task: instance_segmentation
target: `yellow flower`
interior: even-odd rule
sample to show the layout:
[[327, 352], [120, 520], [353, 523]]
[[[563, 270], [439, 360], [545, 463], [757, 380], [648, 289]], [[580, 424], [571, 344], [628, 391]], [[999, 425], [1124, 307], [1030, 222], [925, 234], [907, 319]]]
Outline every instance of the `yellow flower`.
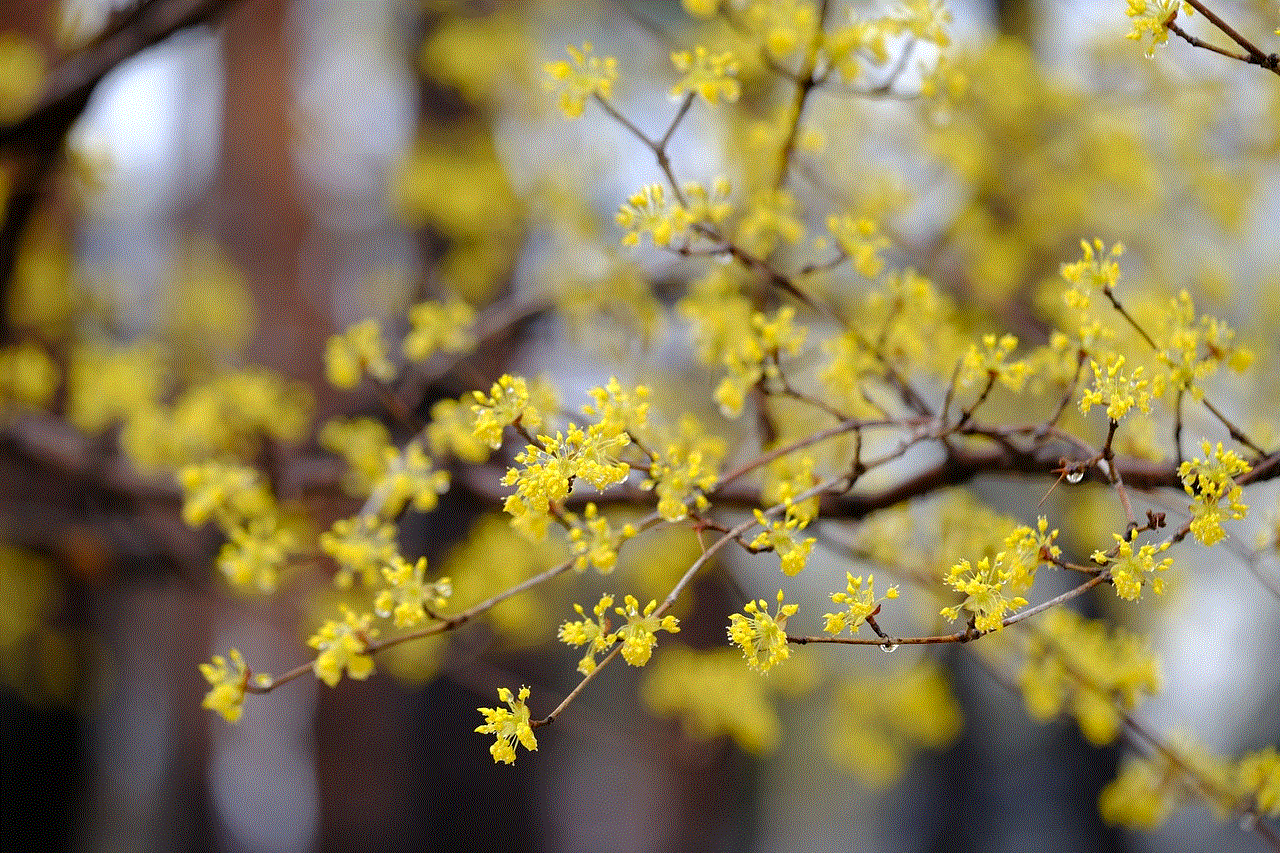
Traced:
[[789, 658], [790, 652], [785, 629], [787, 620], [798, 611], [798, 604], [784, 604], [784, 593], [780, 589], [777, 595], [777, 608], [774, 614], [769, 614], [766, 600], [751, 601], [744, 607], [745, 615], [737, 613], [731, 614], [728, 633], [731, 643], [740, 647], [749, 665], [760, 672], [767, 672], [774, 666]]
[[656, 644], [656, 632], [663, 631], [674, 633], [679, 632], [678, 621], [675, 616], [667, 615], [660, 617], [653, 615], [657, 601], [651, 600], [641, 612], [637, 600], [629, 595], [624, 598], [624, 607], [614, 608], [617, 614], [627, 619], [627, 624], [620, 627], [615, 636], [623, 644], [621, 654], [628, 664], [639, 667], [647, 663]]
[[424, 362], [437, 352], [462, 353], [470, 351], [475, 345], [475, 337], [471, 329], [475, 319], [474, 308], [459, 299], [448, 303], [424, 302], [409, 307], [408, 316], [412, 328], [403, 340], [402, 350], [406, 358], [418, 362]]
[[[1226, 518], [1243, 519], [1249, 507], [1242, 501], [1243, 491], [1233, 478], [1251, 470], [1251, 466], [1231, 450], [1225, 450], [1221, 442], [1212, 450], [1207, 440], [1201, 444], [1205, 459], [1197, 458], [1183, 462], [1178, 471], [1187, 495], [1193, 496], [1191, 531], [1195, 538], [1205, 545], [1212, 545], [1226, 537], [1220, 522]], [[1220, 506], [1225, 499], [1226, 507]]]
[[618, 224], [627, 231], [622, 240], [623, 244], [629, 246], [638, 245], [643, 234], [649, 233], [655, 246], [662, 247], [669, 246], [677, 236], [683, 233], [690, 223], [688, 211], [679, 203], [668, 203], [663, 186], [655, 183], [644, 187], [630, 197], [620, 208], [615, 218]]
[[759, 509], [754, 510], [757, 522], [765, 528], [750, 544], [752, 548], [776, 551], [780, 559], [782, 572], [789, 576], [794, 576], [805, 568], [807, 558], [817, 540], [811, 537], [801, 538], [795, 535], [797, 531], [803, 529], [807, 524], [788, 507], [784, 519], [770, 522]]
[[1137, 41], [1149, 39], [1146, 52], [1147, 57], [1153, 56], [1155, 45], [1166, 43], [1168, 36], [1168, 27], [1181, 11], [1191, 16], [1194, 11], [1191, 5], [1181, 0], [1129, 0], [1126, 14], [1132, 19], [1133, 28], [1125, 37]]
[[1108, 255], [1104, 255], [1105, 248], [1102, 239], [1095, 239], [1092, 244], [1082, 239], [1081, 244], [1083, 252], [1082, 260], [1061, 266], [1061, 276], [1073, 287], [1064, 294], [1064, 300], [1069, 307], [1079, 310], [1088, 308], [1093, 291], [1104, 292], [1114, 287], [1119, 280], [1120, 272], [1116, 259], [1122, 255], [1125, 247], [1120, 243], [1114, 244]]
[[671, 90], [672, 97], [678, 98], [687, 92], [695, 92], [712, 105], [722, 98], [727, 102], [735, 102], [740, 94], [739, 84], [734, 78], [738, 71], [739, 66], [731, 51], [711, 55], [702, 45], [697, 45], [692, 55], [689, 51], [671, 53], [671, 60], [674, 66], [683, 76]]
[[351, 326], [341, 334], [331, 336], [326, 344], [325, 359], [326, 377], [334, 387], [342, 389], [355, 388], [365, 372], [381, 382], [388, 382], [395, 378], [396, 371], [394, 365], [388, 359], [377, 320], [369, 318]]
[[611, 56], [599, 57], [593, 55], [593, 45], [589, 42], [584, 42], [580, 50], [571, 45], [566, 48], [571, 60], [550, 62], [543, 67], [548, 78], [545, 84], [547, 91], [559, 92], [559, 108], [567, 119], [581, 117], [587, 99], [594, 96], [607, 97], [611, 94], [613, 84], [618, 75], [616, 58]]
[[1250, 794], [1256, 801], [1260, 813], [1274, 817], [1280, 814], [1280, 754], [1273, 745], [1246, 755], [1240, 761], [1236, 770], [1240, 789]]
[[211, 664], [203, 663], [199, 665], [200, 672], [212, 687], [205, 696], [202, 702], [203, 708], [217, 712], [229, 723], [236, 723], [242, 715], [242, 703], [250, 675], [250, 671], [239, 649], [232, 648], [228, 655], [229, 661], [218, 655], [213, 656]]
[[24, 116], [36, 103], [44, 86], [46, 71], [46, 62], [36, 44], [19, 33], [7, 32], [0, 34], [0, 123], [10, 123]]
[[961, 608], [973, 614], [975, 628], [980, 631], [998, 631], [1002, 629], [1004, 616], [1006, 612], [1025, 606], [1028, 600], [1019, 596], [1006, 597], [1003, 590], [1017, 575], [1015, 568], [1010, 566], [1007, 554], [1002, 551], [993, 559], [985, 557], [975, 566], [967, 560], [962, 560], [951, 568], [947, 582], [953, 589], [966, 595], [965, 599], [960, 605], [941, 609], [941, 615], [953, 621], [959, 618]]
[[1156, 563], [1155, 555], [1163, 552], [1169, 548], [1169, 542], [1163, 542], [1157, 546], [1149, 544], [1142, 545], [1135, 554], [1132, 540], [1113, 533], [1117, 546], [1117, 555], [1110, 558], [1100, 551], [1094, 553], [1091, 559], [1100, 564], [1110, 564], [1113, 585], [1118, 596], [1127, 600], [1138, 600], [1141, 596], [1141, 588], [1149, 575], [1152, 589], [1156, 594], [1163, 594], [1163, 579], [1157, 575], [1172, 566], [1172, 558], [1165, 558]]
[[43, 409], [48, 406], [58, 388], [59, 373], [53, 361], [42, 348], [33, 343], [25, 343], [0, 350], [0, 405], [13, 404], [23, 408]]
[[847, 214], [843, 216], [830, 216], [827, 220], [827, 227], [843, 253], [851, 259], [856, 270], [866, 278], [873, 278], [878, 275], [883, 267], [882, 252], [891, 245], [890, 240], [882, 235], [874, 221], [865, 217], [856, 217]]
[[496, 735], [496, 741], [489, 749], [496, 763], [513, 764], [516, 756], [515, 747], [517, 742], [527, 750], [536, 751], [538, 747], [530, 721], [530, 712], [525, 702], [531, 692], [527, 686], [522, 686], [516, 698], [508, 688], [499, 688], [498, 697], [508, 708], [478, 708], [479, 712], [484, 716], [485, 723], [475, 729], [477, 733]]
[[566, 621], [559, 628], [558, 639], [572, 647], [587, 646], [586, 651], [577, 668], [582, 675], [589, 675], [597, 666], [596, 655], [605, 652], [616, 640], [616, 634], [609, 632], [611, 624], [605, 613], [613, 604], [614, 600], [612, 595], [603, 595], [593, 610], [595, 619], [587, 618], [581, 605], [574, 603], [574, 609], [583, 619], [575, 621]]
[[350, 588], [354, 576], [359, 575], [366, 586], [373, 586], [377, 581], [379, 570], [397, 556], [396, 529], [392, 524], [369, 514], [336, 521], [331, 529], [321, 534], [319, 539], [320, 549], [338, 564], [338, 570], [334, 578], [334, 584], [340, 589]]
[[987, 334], [982, 337], [982, 348], [972, 344], [963, 359], [959, 380], [963, 385], [970, 385], [980, 378], [990, 378], [1001, 383], [1014, 392], [1018, 392], [1031, 372], [1031, 366], [1025, 361], [1008, 362], [1008, 358], [1017, 347], [1019, 338], [1011, 334], [1006, 334], [998, 338], [995, 334]]
[[536, 407], [531, 404], [531, 396], [527, 380], [523, 377], [504, 374], [492, 386], [488, 396], [479, 391], [472, 391], [474, 402], [472, 409], [476, 416], [473, 432], [474, 436], [496, 450], [501, 446], [503, 427], [517, 423], [529, 430], [536, 430], [543, 421]]
[[374, 611], [381, 617], [393, 616], [394, 625], [398, 628], [412, 627], [426, 620], [428, 607], [433, 611], [443, 608], [452, 594], [452, 582], [447, 576], [432, 582], [425, 582], [426, 557], [420, 557], [415, 564], [411, 564], [398, 555], [394, 555], [389, 564], [381, 569], [388, 586], [375, 598]]
[[879, 611], [882, 601], [898, 598], [898, 586], [890, 586], [882, 598], [876, 599], [874, 591], [874, 575], [867, 575], [865, 590], [862, 577], [855, 577], [846, 572], [847, 584], [846, 591], [834, 593], [830, 596], [834, 604], [846, 605], [845, 610], [834, 614], [824, 614], [825, 621], [824, 632], [836, 635], [847, 628], [853, 633], [869, 617], [873, 616]]
[[380, 512], [384, 517], [393, 517], [399, 514], [407, 502], [412, 501], [414, 508], [421, 512], [429, 512], [437, 506], [439, 496], [447, 491], [450, 485], [450, 472], [434, 470], [433, 463], [418, 441], [414, 440], [406, 444], [401, 452], [390, 446], [384, 450], [386, 468], [383, 474], [373, 485], [373, 493], [382, 497]]
[[269, 514], [248, 519], [246, 524], [231, 526], [227, 531], [228, 539], [222, 547], [216, 560], [216, 565], [232, 585], [243, 590], [254, 590], [266, 594], [273, 592], [278, 582], [280, 570], [290, 554], [298, 549], [298, 540], [293, 531], [281, 525], [278, 515]]
[[1093, 389], [1084, 389], [1079, 405], [1081, 413], [1087, 413], [1093, 405], [1106, 405], [1108, 419], [1119, 422], [1134, 406], [1144, 413], [1149, 412], [1151, 396], [1148, 390], [1149, 381], [1142, 377], [1143, 367], [1138, 365], [1127, 377], [1121, 370], [1126, 362], [1124, 356], [1112, 353], [1108, 355], [1105, 371], [1096, 360], [1091, 360], [1091, 367], [1094, 379]]
[[345, 668], [349, 677], [359, 680], [367, 679], [374, 669], [372, 658], [367, 653], [369, 643], [377, 634], [376, 629], [369, 628], [373, 617], [371, 613], [358, 615], [344, 605], [342, 609], [343, 621], [329, 620], [308, 640], [308, 644], [320, 652], [312, 666], [316, 677], [331, 687], [336, 686]]

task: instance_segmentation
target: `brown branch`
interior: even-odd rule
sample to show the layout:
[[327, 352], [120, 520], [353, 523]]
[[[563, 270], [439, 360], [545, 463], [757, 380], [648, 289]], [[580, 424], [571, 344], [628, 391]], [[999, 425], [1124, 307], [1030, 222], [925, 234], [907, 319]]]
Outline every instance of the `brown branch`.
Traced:
[[[85, 108], [94, 89], [105, 76], [128, 59], [182, 29], [211, 21], [237, 0], [143, 0], [113, 17], [96, 39], [68, 57], [54, 69], [42, 96], [31, 112], [16, 121], [0, 125], [0, 148], [24, 153], [30, 160], [20, 170], [4, 211], [4, 220], [0, 228], [0, 305], [6, 305], [21, 241], [49, 178], [60, 159], [66, 136]], [[10, 335], [7, 319], [0, 326], [0, 340]]]

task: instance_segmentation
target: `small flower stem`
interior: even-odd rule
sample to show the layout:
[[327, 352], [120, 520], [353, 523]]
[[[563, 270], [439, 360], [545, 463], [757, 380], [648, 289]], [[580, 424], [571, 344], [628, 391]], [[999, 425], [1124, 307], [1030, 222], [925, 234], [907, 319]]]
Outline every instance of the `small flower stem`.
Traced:
[[582, 678], [570, 693], [543, 719], [530, 721], [531, 728], [538, 728], [552, 723], [577, 697], [605, 666], [618, 656], [622, 648], [622, 642], [617, 642], [614, 647], [596, 666], [589, 674]]

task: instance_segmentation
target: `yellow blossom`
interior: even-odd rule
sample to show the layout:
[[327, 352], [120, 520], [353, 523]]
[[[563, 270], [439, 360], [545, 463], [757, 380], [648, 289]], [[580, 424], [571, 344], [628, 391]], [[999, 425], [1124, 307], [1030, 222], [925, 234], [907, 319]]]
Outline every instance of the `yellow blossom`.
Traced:
[[655, 246], [662, 247], [668, 246], [687, 229], [692, 219], [685, 207], [677, 202], [668, 202], [664, 186], [655, 183], [643, 187], [629, 198], [620, 208], [615, 218], [618, 224], [627, 231], [621, 243], [628, 246], [638, 245], [643, 234], [650, 234]]
[[1097, 563], [1109, 565], [1114, 589], [1119, 597], [1128, 600], [1140, 599], [1142, 587], [1149, 577], [1152, 590], [1158, 595], [1163, 593], [1163, 579], [1158, 575], [1172, 565], [1172, 558], [1165, 558], [1157, 562], [1155, 557], [1169, 548], [1169, 542], [1163, 542], [1158, 545], [1144, 544], [1134, 551], [1132, 538], [1127, 539], [1117, 534], [1112, 534], [1116, 541], [1116, 555], [1112, 557], [1100, 551], [1095, 551], [1091, 558]]
[[572, 647], [586, 646], [585, 654], [579, 662], [577, 669], [583, 675], [589, 675], [597, 666], [596, 656], [606, 651], [617, 639], [616, 634], [610, 632], [611, 623], [606, 614], [609, 608], [613, 606], [614, 600], [613, 595], [603, 595], [593, 609], [594, 619], [586, 617], [584, 610], [580, 604], [574, 604], [574, 609], [583, 619], [563, 622], [558, 631], [558, 639]]
[[387, 517], [395, 517], [410, 500], [415, 509], [421, 512], [429, 512], [437, 506], [439, 496], [448, 490], [450, 483], [449, 471], [434, 470], [433, 462], [426, 454], [418, 440], [408, 442], [402, 450], [389, 447], [384, 449], [385, 469], [382, 475], [373, 485], [373, 493], [381, 498], [380, 512]]
[[250, 671], [239, 649], [232, 648], [228, 655], [229, 661], [218, 655], [212, 656], [212, 663], [201, 663], [199, 667], [201, 673], [211, 686], [201, 703], [203, 708], [217, 712], [229, 723], [236, 723], [242, 715], [242, 704], [248, 682]]
[[791, 657], [785, 629], [787, 620], [797, 612], [798, 604], [784, 604], [784, 593], [780, 589], [777, 596], [777, 607], [772, 616], [768, 610], [768, 603], [763, 599], [748, 602], [744, 608], [746, 615], [737, 613], [731, 614], [728, 633], [731, 643], [740, 647], [749, 665], [753, 668], [766, 673], [775, 666]]
[[963, 358], [959, 379], [962, 384], [969, 385], [980, 379], [990, 379], [999, 382], [1014, 392], [1019, 391], [1031, 372], [1031, 366], [1024, 360], [1009, 362], [1008, 358], [1017, 347], [1019, 339], [1010, 333], [997, 338], [996, 334], [987, 334], [982, 337], [982, 346], [971, 345]]
[[582, 116], [587, 99], [594, 96], [609, 97], [618, 75], [616, 58], [611, 56], [600, 57], [593, 55], [594, 48], [590, 42], [583, 42], [581, 49], [571, 45], [566, 48], [571, 61], [548, 62], [543, 69], [548, 78], [545, 85], [548, 92], [558, 92], [558, 104], [565, 117], [571, 119]]
[[1152, 56], [1156, 45], [1163, 44], [1168, 40], [1168, 27], [1175, 19], [1179, 13], [1193, 14], [1193, 6], [1181, 0], [1129, 0], [1126, 14], [1132, 19], [1133, 28], [1125, 37], [1137, 41], [1148, 40], [1146, 52], [1147, 57]]
[[373, 586], [377, 581], [379, 570], [397, 555], [396, 530], [392, 524], [372, 515], [361, 515], [336, 521], [330, 530], [321, 534], [319, 539], [320, 549], [338, 564], [338, 570], [334, 578], [334, 584], [340, 589], [350, 588], [354, 576], [360, 576], [365, 586]]
[[795, 534], [808, 524], [788, 509], [783, 519], [771, 521], [758, 509], [754, 510], [756, 521], [765, 529], [750, 542], [752, 549], [773, 550], [778, 554], [784, 574], [794, 576], [805, 568], [807, 558], [817, 540], [813, 537], [801, 538]]
[[395, 378], [396, 370], [388, 358], [382, 338], [381, 330], [377, 320], [369, 318], [351, 326], [341, 334], [331, 336], [328, 340], [325, 352], [326, 379], [336, 388], [345, 389], [355, 388], [365, 373], [382, 382], [388, 382]]
[[735, 76], [738, 71], [738, 63], [730, 51], [716, 54], [709, 53], [703, 45], [697, 45], [693, 53], [682, 51], [670, 54], [674, 66], [683, 76], [670, 92], [673, 97], [679, 98], [686, 92], [695, 92], [709, 103], [713, 104], [722, 99], [727, 102], [737, 101], [741, 90]]
[[874, 575], [867, 575], [865, 589], [862, 576], [856, 577], [846, 572], [847, 584], [846, 591], [830, 594], [831, 601], [838, 605], [845, 605], [845, 609], [837, 613], [824, 614], [825, 623], [824, 632], [837, 636], [847, 628], [852, 632], [856, 632], [858, 628], [868, 617], [872, 617], [878, 612], [883, 601], [896, 599], [899, 595], [897, 586], [890, 586], [882, 598], [876, 599], [874, 589]]
[[52, 359], [38, 345], [30, 342], [0, 349], [0, 408], [13, 404], [18, 408], [41, 409], [47, 408], [58, 388], [59, 372]]
[[527, 380], [523, 377], [504, 374], [492, 386], [488, 396], [479, 391], [472, 391], [474, 402], [472, 409], [476, 416], [473, 432], [474, 436], [496, 450], [502, 445], [502, 428], [517, 423], [529, 430], [535, 430], [542, 424], [542, 418], [536, 406], [531, 405], [531, 396]]
[[851, 260], [858, 273], [866, 278], [873, 278], [879, 274], [883, 267], [882, 252], [891, 245], [889, 239], [881, 234], [878, 227], [874, 221], [865, 217], [857, 217], [847, 214], [843, 216], [830, 216], [827, 220], [827, 227], [843, 253]]
[[1089, 620], [1066, 608], [1055, 608], [1041, 619], [1039, 630], [1031, 633], [1024, 665], [1018, 678], [1028, 711], [1034, 718], [1048, 721], [1065, 710], [1074, 717], [1087, 741], [1100, 746], [1112, 743], [1120, 733], [1123, 724], [1122, 711], [1135, 709], [1142, 696], [1155, 694], [1160, 687], [1159, 667], [1148, 640], [1124, 629], [1111, 627], [1101, 620]]
[[402, 351], [407, 359], [418, 362], [424, 362], [437, 352], [454, 353], [466, 353], [475, 346], [475, 337], [471, 327], [475, 319], [474, 308], [459, 299], [447, 303], [425, 302], [409, 307], [408, 316], [412, 328], [403, 340]]
[[1236, 772], [1240, 790], [1247, 792], [1256, 801], [1258, 810], [1262, 814], [1274, 817], [1280, 814], [1280, 754], [1273, 745], [1246, 755], [1239, 761]]
[[350, 678], [361, 680], [368, 678], [374, 670], [373, 660], [367, 653], [368, 645], [377, 634], [377, 630], [370, 627], [374, 615], [368, 613], [358, 615], [344, 605], [341, 609], [343, 621], [329, 620], [308, 640], [308, 644], [320, 652], [313, 664], [313, 670], [317, 678], [332, 688], [336, 686], [345, 668]]
[[2, 32], [0, 36], [0, 123], [10, 124], [24, 116], [36, 103], [45, 84], [47, 62], [35, 42], [16, 32]]
[[995, 558], [983, 557], [975, 567], [967, 560], [962, 560], [951, 568], [946, 581], [953, 589], [966, 595], [965, 600], [959, 605], [941, 609], [941, 615], [953, 621], [959, 618], [961, 609], [969, 611], [974, 619], [974, 627], [980, 631], [998, 631], [1002, 629], [1005, 613], [1015, 610], [1026, 605], [1028, 601], [1020, 596], [1007, 597], [1003, 590], [1016, 577], [1016, 571], [1011, 565], [1006, 552], [1001, 551]]
[[628, 664], [639, 667], [647, 663], [657, 642], [656, 632], [663, 631], [674, 633], [679, 632], [678, 621], [674, 616], [668, 614], [661, 617], [654, 615], [657, 601], [651, 600], [641, 612], [637, 600], [629, 595], [624, 598], [624, 606], [615, 608], [615, 612], [627, 620], [626, 624], [621, 626], [616, 633], [616, 639], [622, 642], [621, 654]]
[[389, 565], [382, 567], [382, 574], [388, 586], [379, 593], [374, 604], [375, 613], [383, 617], [392, 616], [394, 625], [398, 628], [408, 628], [419, 624], [445, 606], [452, 593], [452, 583], [447, 576], [431, 582], [425, 580], [427, 561], [425, 557], [420, 557], [414, 565], [397, 555], [391, 558]]
[[1092, 244], [1082, 239], [1081, 244], [1083, 252], [1082, 260], [1061, 266], [1061, 276], [1073, 287], [1064, 294], [1064, 300], [1069, 307], [1083, 311], [1089, 307], [1093, 292], [1105, 292], [1116, 286], [1120, 275], [1119, 266], [1116, 260], [1124, 251], [1123, 244], [1115, 243], [1109, 253], [1104, 255], [1105, 248], [1102, 239], [1095, 239]]
[[1250, 471], [1252, 467], [1232, 450], [1226, 450], [1220, 441], [1213, 450], [1207, 440], [1202, 442], [1203, 459], [1197, 457], [1181, 464], [1178, 471], [1186, 493], [1193, 497], [1191, 531], [1195, 538], [1204, 545], [1213, 545], [1226, 535], [1220, 524], [1225, 519], [1243, 519], [1249, 507], [1242, 501], [1243, 491], [1233, 478]]
[[489, 750], [496, 763], [513, 764], [516, 756], [515, 748], [516, 742], [531, 752], [538, 748], [530, 720], [530, 712], [524, 701], [531, 695], [528, 686], [521, 686], [518, 696], [513, 696], [510, 690], [504, 687], [498, 690], [499, 700], [507, 704], [506, 708], [478, 708], [486, 722], [474, 730], [478, 733], [496, 735], [496, 740]]
[[1105, 369], [1095, 360], [1089, 360], [1094, 379], [1092, 388], [1085, 388], [1078, 405], [1082, 413], [1087, 413], [1093, 405], [1105, 405], [1108, 417], [1112, 421], [1118, 421], [1135, 407], [1144, 413], [1150, 412], [1151, 395], [1148, 389], [1149, 381], [1142, 377], [1143, 367], [1138, 365], [1129, 376], [1120, 371], [1126, 362], [1124, 356], [1110, 353]]
[[232, 585], [243, 590], [253, 590], [266, 594], [273, 592], [277, 585], [281, 568], [291, 554], [298, 549], [298, 540], [293, 531], [282, 525], [276, 515], [268, 514], [251, 518], [244, 524], [235, 524], [227, 530], [228, 540], [222, 547], [216, 560], [217, 567]]

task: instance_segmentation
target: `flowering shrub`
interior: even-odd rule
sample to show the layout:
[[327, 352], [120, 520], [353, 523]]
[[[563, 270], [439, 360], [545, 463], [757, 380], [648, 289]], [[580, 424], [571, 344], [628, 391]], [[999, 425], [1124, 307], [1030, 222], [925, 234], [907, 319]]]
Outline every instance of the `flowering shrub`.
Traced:
[[[266, 373], [183, 363], [170, 340], [123, 343], [82, 332], [19, 265], [9, 322], [23, 337], [0, 348], [0, 430], [58, 416], [138, 471], [181, 492], [181, 520], [217, 531], [221, 546], [210, 562], [239, 593], [310, 595], [317, 574], [328, 588], [296, 668], [268, 676], [236, 648], [201, 665], [209, 710], [253, 726], [252, 699], [309, 674], [330, 687], [377, 672], [380, 654], [481, 621], [514, 642], [538, 642], [554, 621], [538, 594], [565, 577], [577, 617], [559, 624], [557, 640], [582, 653], [559, 695], [494, 684], [501, 705], [477, 709], [493, 761], [510, 765], [618, 659], [648, 672], [640, 692], [654, 714], [679, 718], [691, 737], [727, 736], [752, 753], [773, 748], [787, 669], [807, 668], [802, 690], [836, 690], [827, 738], [834, 764], [873, 786], [898, 778], [915, 750], [946, 748], [963, 725], [944, 673], [924, 659], [877, 674], [872, 699], [807, 656], [807, 645], [883, 648], [966, 644], [1044, 720], [1069, 714], [1094, 744], [1128, 736], [1141, 748], [1099, 799], [1107, 821], [1152, 827], [1193, 794], [1273, 841], [1266, 819], [1280, 815], [1280, 765], [1274, 745], [1234, 757], [1211, 757], [1140, 722], [1142, 699], [1160, 689], [1152, 645], [1127, 629], [1078, 616], [1073, 606], [1093, 595], [1109, 614], [1156, 607], [1199, 550], [1238, 540], [1251, 517], [1250, 488], [1280, 473], [1275, 413], [1248, 410], [1249, 394], [1275, 393], [1274, 376], [1254, 367], [1280, 358], [1266, 322], [1234, 325], [1196, 305], [1229, 298], [1147, 221], [1172, 208], [1224, 239], [1242, 234], [1244, 189], [1219, 170], [1213, 121], [1170, 108], [1179, 87], [1154, 65], [1129, 103], [1093, 106], [1091, 93], [1043, 73], [1024, 49], [1006, 41], [967, 51], [953, 44], [951, 15], [942, 0], [878, 3], [687, 1], [671, 50], [615, 56], [600, 33], [577, 33], [559, 58], [533, 56], [511, 10], [467, 22], [533, 71], [524, 81], [446, 61], [462, 33], [444, 16], [421, 55], [424, 67], [491, 123], [441, 145], [424, 138], [400, 165], [389, 197], [407, 225], [430, 230], [445, 245], [427, 297], [336, 331], [314, 359], [335, 394], [360, 412], [313, 422], [313, 390]], [[549, 171], [515, 185], [493, 141], [503, 111], [530, 121], [580, 122], [581, 140], [618, 128], [645, 175], [601, 210], [591, 204], [609, 186], [594, 169]], [[1209, 48], [1235, 71], [1280, 75], [1276, 59], [1199, 2], [1128, 2], [1130, 34], [1147, 52]], [[488, 515], [441, 560], [410, 553], [400, 523], [458, 495], [487, 507]], [[533, 319], [590, 355], [568, 373], [531, 348], [502, 375], [485, 374], [493, 342]], [[734, 612], [680, 615], [694, 581], [720, 572], [746, 593]], [[277, 466], [280, 447], [333, 470], [322, 502]], [[1268, 76], [1273, 111], [1233, 155], [1240, 161], [1278, 145], [1277, 82]], [[740, 657], [682, 642], [692, 619], [717, 618]], [[1012, 517], [994, 511], [966, 486], [1012, 474]], [[511, 286], [513, 260], [536, 241], [555, 261]], [[674, 102], [658, 120], [637, 105], [655, 90]], [[0, 40], [0, 56], [38, 74], [25, 54]], [[677, 156], [697, 125], [705, 157]], [[1098, 63], [1147, 63], [1139, 51]], [[1262, 280], [1237, 285], [1243, 294], [1268, 293]], [[1174, 147], [1181, 171], [1157, 166]], [[584, 162], [615, 156], [585, 147]], [[1215, 29], [1236, 47], [1207, 42]], [[1277, 548], [1274, 535], [1248, 561]]]

